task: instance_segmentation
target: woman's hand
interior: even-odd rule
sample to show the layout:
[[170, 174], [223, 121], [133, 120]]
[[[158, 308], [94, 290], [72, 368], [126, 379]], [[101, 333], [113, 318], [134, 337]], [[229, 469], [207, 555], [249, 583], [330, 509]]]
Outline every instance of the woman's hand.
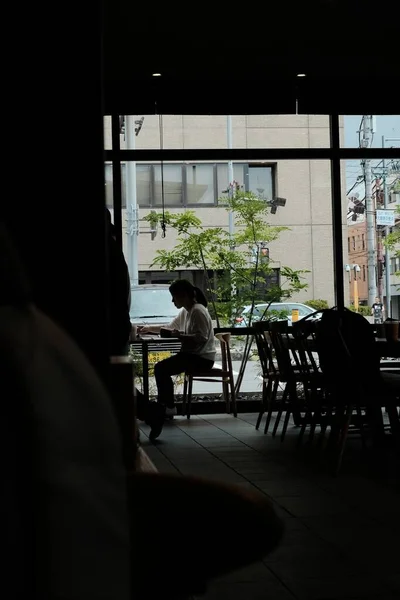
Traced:
[[137, 333], [140, 334], [148, 334], [150, 332], [150, 328], [147, 326], [138, 326], [137, 329]]
[[179, 330], [175, 329], [174, 328], [171, 332], [171, 337], [176, 338], [180, 338], [181, 336], [181, 332]]

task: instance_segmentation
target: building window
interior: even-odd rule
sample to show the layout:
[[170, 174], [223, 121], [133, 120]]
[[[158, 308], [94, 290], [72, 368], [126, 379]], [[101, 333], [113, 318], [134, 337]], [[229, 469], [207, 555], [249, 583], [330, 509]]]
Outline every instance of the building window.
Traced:
[[[228, 187], [228, 167], [227, 162], [223, 164], [217, 164], [217, 192], [218, 198], [222, 198], [226, 197], [226, 191]], [[236, 163], [233, 166], [233, 176], [235, 181], [244, 189], [246, 189], [245, 183], [244, 170], [245, 165]]]
[[263, 198], [270, 200], [272, 200], [274, 196], [274, 188], [273, 167], [271, 166], [246, 165], [244, 176], [246, 190], [250, 191]]
[[186, 184], [185, 188], [186, 192], [185, 199], [185, 205], [191, 206], [202, 205], [215, 205], [216, 201], [216, 170], [214, 165], [210, 164], [186, 165]]
[[151, 204], [151, 165], [136, 165], [136, 171], [137, 193], [137, 204], [141, 207], [149, 207]]
[[363, 281], [366, 281], [366, 266], [364, 265], [362, 265]]
[[365, 250], [365, 236], [366, 235], [362, 234], [362, 250]]
[[352, 250], [355, 251], [356, 249], [356, 245], [355, 236], [352, 236]]
[[350, 252], [350, 237], [348, 237], [348, 252]]
[[166, 206], [172, 206], [179, 207], [183, 205], [183, 170], [182, 165], [168, 164], [163, 166], [163, 171], [160, 165], [154, 165], [154, 206], [158, 207], [162, 205], [162, 193], [164, 190], [164, 201]]
[[[225, 198], [228, 185], [228, 163], [218, 164], [203, 163], [197, 164], [170, 164], [163, 165], [164, 204], [169, 207], [197, 206], [201, 205], [213, 206], [217, 204], [218, 198]], [[233, 176], [243, 190], [250, 191], [269, 200], [274, 197], [274, 166], [250, 165], [236, 162], [233, 166]], [[155, 165], [136, 163], [136, 183], [137, 203], [140, 208], [158, 207], [162, 206], [162, 178], [161, 165]], [[113, 187], [112, 164], [108, 162], [105, 166], [105, 185], [106, 205], [113, 209]], [[122, 163], [121, 168], [122, 190], [122, 208], [126, 208], [126, 164]]]
[[[150, 165], [136, 165], [136, 182], [137, 204], [141, 207], [149, 207], [151, 202], [151, 180], [152, 174]], [[110, 163], [105, 165], [105, 186], [106, 206], [109, 208], [113, 208], [113, 181], [112, 164]], [[121, 177], [122, 183], [121, 196], [121, 204], [122, 208], [126, 208], [126, 165], [121, 163]]]

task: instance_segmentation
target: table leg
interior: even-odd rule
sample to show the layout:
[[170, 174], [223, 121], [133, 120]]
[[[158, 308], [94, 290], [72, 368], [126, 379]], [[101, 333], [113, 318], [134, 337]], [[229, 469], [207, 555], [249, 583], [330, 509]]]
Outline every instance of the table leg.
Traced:
[[148, 358], [149, 347], [147, 342], [143, 340], [142, 345], [142, 355], [143, 377], [143, 393], [146, 401], [150, 400], [149, 399], [149, 356]]

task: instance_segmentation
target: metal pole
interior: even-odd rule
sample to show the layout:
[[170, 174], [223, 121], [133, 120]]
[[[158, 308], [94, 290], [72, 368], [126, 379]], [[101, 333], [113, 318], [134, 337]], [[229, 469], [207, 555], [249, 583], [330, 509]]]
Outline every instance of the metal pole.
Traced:
[[339, 121], [339, 114], [332, 114], [330, 117], [330, 132], [331, 148], [335, 155], [331, 160], [331, 192], [332, 214], [333, 236], [334, 281], [336, 305], [340, 308], [344, 308], [345, 303], [344, 294], [344, 280], [343, 271], [344, 267], [343, 260], [343, 229], [344, 225], [342, 221], [341, 177], [341, 170], [339, 154], [340, 148]]
[[[377, 293], [376, 280], [376, 247], [375, 216], [374, 205], [371, 191], [372, 183], [372, 177], [371, 160], [368, 159], [364, 161], [365, 185], [365, 198], [366, 210], [367, 232], [367, 254], [368, 276], [368, 304], [370, 307], [374, 304]], [[363, 148], [369, 148], [371, 144], [372, 122], [372, 115], [365, 115], [363, 119]]]
[[[233, 161], [229, 159], [228, 164], [228, 188], [230, 197], [234, 193], [233, 186], [234, 176], [233, 165]], [[228, 114], [227, 119], [227, 143], [228, 149], [232, 149], [233, 145], [232, 120], [232, 116]], [[234, 231], [234, 226], [233, 211], [229, 211], [229, 234], [232, 238]]]
[[[390, 266], [390, 252], [387, 246], [385, 246], [385, 277], [386, 299], [386, 318], [391, 317], [391, 299]], [[387, 172], [386, 174], [386, 161], [387, 160], [383, 159], [383, 178], [384, 200], [384, 208], [387, 209], [389, 204], [388, 199]], [[390, 232], [390, 228], [387, 226], [385, 229], [385, 233], [386, 239]], [[386, 137], [382, 136], [382, 147], [385, 148], [385, 138]]]
[[[136, 176], [136, 163], [133, 161], [126, 161], [126, 198], [127, 220], [127, 259], [129, 272], [131, 281], [131, 285], [138, 285], [138, 218], [137, 199]], [[133, 116], [125, 115], [126, 146], [128, 150], [135, 150], [135, 120]]]

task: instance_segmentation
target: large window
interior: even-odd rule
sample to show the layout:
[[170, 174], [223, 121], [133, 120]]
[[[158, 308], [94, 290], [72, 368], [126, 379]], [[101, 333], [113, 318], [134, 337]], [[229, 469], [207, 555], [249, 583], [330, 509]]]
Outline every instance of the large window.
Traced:
[[[226, 197], [228, 185], [228, 169], [227, 164], [194, 163], [180, 164], [155, 164], [131, 163], [131, 166], [136, 168], [136, 197], [138, 206], [144, 208], [157, 208], [162, 207], [163, 191], [165, 206], [171, 208], [205, 206], [215, 206], [219, 197]], [[275, 186], [275, 165], [267, 165], [235, 163], [233, 166], [234, 178], [242, 189], [253, 192], [269, 200], [273, 199]], [[105, 167], [106, 201], [108, 207], [113, 208], [113, 188], [112, 165], [107, 163]], [[127, 163], [122, 163], [121, 167], [122, 187], [122, 208], [126, 208], [126, 179]]]
[[[359, 266], [358, 302], [371, 303], [372, 292], [384, 298], [386, 294], [382, 239], [386, 232], [387, 214], [377, 214], [377, 210], [394, 212], [400, 191], [400, 166], [397, 151], [400, 137], [399, 116], [369, 117], [332, 117], [332, 132], [328, 116], [294, 115], [213, 115], [165, 115], [162, 120], [156, 115], [140, 116], [125, 120], [135, 127], [135, 138], [122, 126], [119, 149], [115, 139], [111, 150], [109, 118], [105, 123], [106, 160], [121, 161], [121, 192], [123, 245], [133, 254], [129, 235], [138, 234], [137, 262], [140, 272], [152, 271], [157, 250], [168, 252], [176, 245], [177, 232], [168, 224], [166, 236], [148, 213], [152, 210], [159, 212], [163, 203], [172, 213], [187, 208], [195, 209], [204, 229], [216, 227], [229, 234], [240, 231], [240, 221], [233, 224], [227, 210], [217, 199], [226, 197], [230, 182], [236, 181], [242, 190], [251, 191], [266, 201], [271, 210], [266, 218], [269, 225], [278, 228], [276, 238], [273, 229], [264, 235], [274, 267], [284, 273], [284, 266], [303, 271], [307, 288], [296, 293], [293, 302], [320, 299], [347, 305], [354, 302], [354, 268], [349, 272], [346, 265]], [[126, 210], [126, 184], [135, 180], [139, 212]], [[112, 165], [106, 165], [106, 204], [113, 205]], [[387, 261], [388, 270], [396, 271], [396, 262]], [[233, 160], [233, 175], [228, 167], [228, 160]], [[342, 168], [340, 174], [336, 157], [340, 158]], [[128, 165], [134, 166], [136, 178], [132, 174]], [[391, 293], [398, 294], [393, 282]], [[336, 148], [330, 148], [330, 139]]]

